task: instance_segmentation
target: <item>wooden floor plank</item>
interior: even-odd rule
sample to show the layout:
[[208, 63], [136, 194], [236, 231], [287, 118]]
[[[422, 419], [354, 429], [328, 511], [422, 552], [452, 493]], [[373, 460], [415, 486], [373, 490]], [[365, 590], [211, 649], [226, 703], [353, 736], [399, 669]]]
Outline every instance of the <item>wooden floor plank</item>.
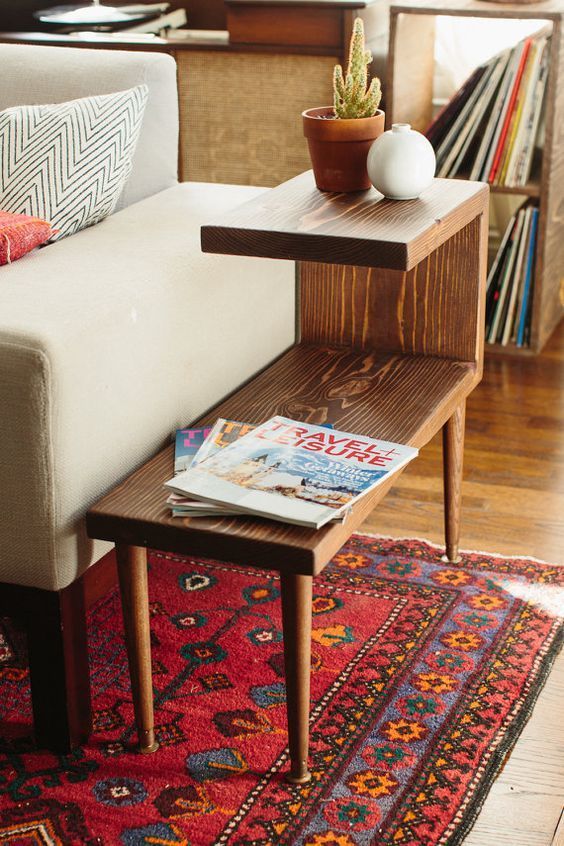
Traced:
[[[512, 555], [529, 555], [564, 566], [564, 325], [560, 325], [543, 354], [527, 360], [493, 356], [487, 357], [484, 379], [467, 401], [467, 415], [461, 548], [483, 550]], [[465, 841], [465, 846], [564, 846], [564, 823], [562, 815], [564, 800], [564, 652], [557, 659], [531, 717], [503, 769], [491, 789], [475, 825]], [[442, 486], [439, 439], [434, 439], [408, 468], [385, 499], [363, 524], [366, 531], [397, 537], [419, 536], [443, 544]]]
[[555, 831], [551, 846], [564, 846], [564, 807], [561, 813], [556, 831]]

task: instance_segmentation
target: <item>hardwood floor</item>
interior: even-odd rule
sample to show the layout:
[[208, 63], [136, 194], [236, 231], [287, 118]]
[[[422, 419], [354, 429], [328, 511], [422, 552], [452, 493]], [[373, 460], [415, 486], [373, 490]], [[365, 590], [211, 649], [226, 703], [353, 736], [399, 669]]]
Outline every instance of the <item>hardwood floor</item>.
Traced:
[[[484, 378], [467, 402], [461, 548], [535, 557], [564, 566], [564, 321], [541, 355], [527, 359], [487, 355]], [[527, 725], [494, 785], [464, 846], [562, 846], [564, 842], [564, 719], [564, 652], [558, 658]], [[438, 436], [423, 450], [363, 526], [366, 531], [393, 536], [418, 536], [444, 544], [442, 488], [441, 441]]]

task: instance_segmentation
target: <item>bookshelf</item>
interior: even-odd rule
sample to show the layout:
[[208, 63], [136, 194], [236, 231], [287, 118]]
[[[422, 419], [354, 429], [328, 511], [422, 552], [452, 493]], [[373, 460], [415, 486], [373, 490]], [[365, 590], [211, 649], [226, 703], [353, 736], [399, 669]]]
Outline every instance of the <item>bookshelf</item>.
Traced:
[[446, 0], [439, 2], [424, 0], [411, 0], [390, 6], [390, 21], [386, 109], [388, 122], [407, 122], [423, 133], [432, 120], [435, 26], [437, 16], [462, 16], [476, 18], [523, 19], [538, 20], [551, 26], [551, 39], [545, 109], [545, 139], [541, 161], [527, 184], [519, 187], [490, 185], [492, 195], [509, 194], [536, 199], [539, 207], [538, 231], [532, 307], [532, 322], [529, 348], [519, 348], [514, 345], [487, 344], [488, 351], [517, 355], [539, 354], [562, 316], [564, 308], [564, 119], [564, 0], [545, 0], [527, 5], [469, 0]]

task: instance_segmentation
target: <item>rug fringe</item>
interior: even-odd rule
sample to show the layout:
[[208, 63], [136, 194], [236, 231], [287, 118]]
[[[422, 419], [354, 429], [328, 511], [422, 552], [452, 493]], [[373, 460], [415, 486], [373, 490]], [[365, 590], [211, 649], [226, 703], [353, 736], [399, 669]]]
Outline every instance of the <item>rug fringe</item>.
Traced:
[[[551, 562], [528, 555], [513, 555], [497, 552], [468, 549], [460, 549], [459, 552], [465, 554], [472, 554], [483, 555], [489, 557], [500, 558], [508, 560], [527, 560], [536, 563], [551, 566], [564, 566], [564, 561], [561, 565], [559, 562]], [[402, 541], [415, 541], [427, 544], [432, 547], [439, 550], [444, 550], [444, 544], [439, 544], [427, 538], [416, 536], [402, 536], [398, 537], [362, 531], [356, 531], [355, 534], [359, 535], [383, 540]]]

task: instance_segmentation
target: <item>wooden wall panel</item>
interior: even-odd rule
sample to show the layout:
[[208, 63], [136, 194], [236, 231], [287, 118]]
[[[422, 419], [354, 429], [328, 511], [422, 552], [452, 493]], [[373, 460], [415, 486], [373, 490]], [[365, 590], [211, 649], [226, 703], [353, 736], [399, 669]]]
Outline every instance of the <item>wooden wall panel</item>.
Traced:
[[307, 46], [316, 48], [330, 47], [340, 52], [344, 41], [343, 22], [344, 12], [339, 8], [327, 8], [280, 6], [265, 6], [237, 3], [227, 5], [227, 29], [229, 30], [231, 43], [281, 45], [279, 44]]
[[[188, 28], [197, 29], [223, 30], [227, 28], [227, 18], [224, 0], [168, 0], [171, 4], [171, 9], [182, 8], [186, 9], [188, 21]], [[106, 2], [110, 2], [110, 0], [103, 0]], [[115, 0], [111, 0], [113, 4]]]
[[476, 263], [479, 241], [487, 235], [482, 220], [480, 216], [409, 272], [312, 263], [300, 263], [301, 295], [301, 340], [305, 343], [328, 343], [360, 349], [371, 349], [412, 354], [417, 353], [474, 361], [481, 341], [476, 335], [477, 315], [484, 309], [479, 293], [478, 278], [486, 270]]
[[[50, 6], [49, 2], [42, 0], [0, 0], [0, 30], [18, 30], [39, 29], [38, 25], [32, 13]], [[54, 1], [51, 5], [57, 5]]]

